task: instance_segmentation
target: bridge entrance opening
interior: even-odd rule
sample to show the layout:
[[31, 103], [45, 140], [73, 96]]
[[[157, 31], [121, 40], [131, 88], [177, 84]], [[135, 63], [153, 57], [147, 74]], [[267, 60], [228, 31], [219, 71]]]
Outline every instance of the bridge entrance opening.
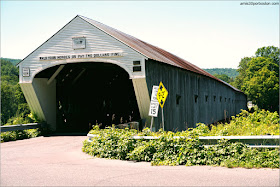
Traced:
[[[140, 115], [138, 107], [132, 82], [127, 72], [123, 69], [116, 65], [107, 63], [82, 63], [66, 64], [56, 77], [56, 116], [57, 132], [86, 132], [93, 127], [91, 125], [99, 124], [103, 128], [112, 124], [117, 124], [140, 120]], [[35, 78], [50, 78], [57, 70], [60, 66], [55, 66], [44, 71], [38, 74]]]

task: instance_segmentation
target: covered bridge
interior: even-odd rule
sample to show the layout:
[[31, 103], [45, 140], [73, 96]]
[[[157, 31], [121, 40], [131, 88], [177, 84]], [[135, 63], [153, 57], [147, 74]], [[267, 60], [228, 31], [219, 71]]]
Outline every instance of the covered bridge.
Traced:
[[[148, 114], [152, 85], [158, 85], [161, 80], [169, 92], [164, 108], [165, 114], [165, 130], [183, 130], [189, 127], [194, 127], [197, 122], [201, 122], [209, 124], [226, 118], [239, 113], [241, 109], [246, 109], [246, 95], [239, 90], [224, 82], [192, 64], [168, 52], [94, 20], [79, 15], [74, 18], [61, 29], [19, 63], [20, 84], [26, 99], [32, 111], [48, 123], [51, 130], [88, 130], [89, 124], [102, 123], [106, 125], [122, 123], [144, 119], [148, 122], [150, 118]], [[155, 119], [156, 130], [160, 128], [161, 115]]]

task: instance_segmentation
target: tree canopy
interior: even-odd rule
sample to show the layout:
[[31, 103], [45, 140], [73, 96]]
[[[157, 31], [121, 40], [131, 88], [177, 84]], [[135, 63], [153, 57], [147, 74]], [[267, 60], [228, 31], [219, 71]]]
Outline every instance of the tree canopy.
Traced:
[[7, 60], [1, 59], [1, 125], [5, 124], [12, 117], [16, 116], [16, 115], [24, 117], [26, 115], [30, 113], [30, 110], [26, 102], [25, 98], [18, 82], [18, 74], [19, 76], [18, 70], [11, 62]]
[[203, 69], [206, 71], [211, 74], [215, 76], [216, 75], [222, 75], [224, 74], [233, 79], [239, 74], [237, 70], [238, 69], [226, 68], [212, 68], [210, 69]]
[[277, 111], [279, 108], [279, 48], [272, 46], [267, 46], [269, 47], [264, 47], [257, 49], [254, 57], [246, 57], [241, 60], [238, 67], [240, 68], [238, 70], [239, 74], [234, 81], [233, 85], [242, 91], [247, 95], [249, 100], [252, 100], [253, 103], [258, 105], [261, 108], [272, 111]]
[[217, 78], [222, 80], [228, 83], [231, 83], [233, 80], [234, 79], [225, 74], [214, 74], [213, 76], [217, 77]]

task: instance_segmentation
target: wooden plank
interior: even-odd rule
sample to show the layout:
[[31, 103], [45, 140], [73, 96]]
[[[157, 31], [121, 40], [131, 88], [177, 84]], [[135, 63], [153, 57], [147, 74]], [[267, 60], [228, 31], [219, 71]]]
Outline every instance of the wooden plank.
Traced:
[[87, 69], [83, 69], [77, 76], [73, 81], [72, 84], [74, 85], [76, 82], [86, 70]]
[[66, 65], [60, 65], [59, 67], [55, 72], [50, 78], [49, 80], [48, 78], [47, 85], [48, 85], [52, 82], [64, 67]]

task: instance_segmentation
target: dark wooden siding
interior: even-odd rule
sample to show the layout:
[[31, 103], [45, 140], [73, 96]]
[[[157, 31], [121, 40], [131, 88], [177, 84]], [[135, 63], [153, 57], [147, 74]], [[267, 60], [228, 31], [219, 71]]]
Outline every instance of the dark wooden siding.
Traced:
[[[210, 124], [234, 115], [240, 112], [240, 109], [247, 109], [247, 104], [246, 95], [240, 92], [238, 92], [227, 86], [211, 78], [201, 75], [179, 68], [152, 60], [146, 60], [146, 80], [150, 96], [153, 85], [158, 85], [161, 80], [169, 93], [164, 107], [165, 129], [174, 131], [179, 130], [184, 130], [190, 127], [195, 127], [195, 124], [201, 122], [201, 123]], [[158, 117], [154, 119], [156, 129], [161, 128], [161, 109], [160, 107]], [[176, 102], [176, 96], [181, 96], [178, 105]]]

